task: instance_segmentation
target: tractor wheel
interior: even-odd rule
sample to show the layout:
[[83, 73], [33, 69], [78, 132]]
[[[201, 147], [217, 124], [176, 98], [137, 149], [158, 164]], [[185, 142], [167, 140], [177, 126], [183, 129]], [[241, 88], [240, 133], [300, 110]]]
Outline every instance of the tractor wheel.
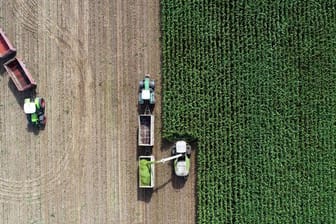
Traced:
[[27, 114], [26, 117], [29, 125], [30, 124], [32, 123], [31, 120], [31, 114]]
[[42, 121], [42, 125], [45, 126], [47, 122], [47, 118], [48, 117], [44, 116]]
[[156, 81], [152, 80], [150, 82], [150, 89], [151, 87], [154, 91], [155, 89], [155, 82]]
[[191, 154], [191, 146], [189, 145], [187, 145], [187, 155], [190, 156]]
[[141, 93], [139, 93], [138, 102], [139, 104], [143, 104], [144, 102], [142, 98]]
[[144, 83], [142, 79], [140, 82], [139, 80], [139, 88], [140, 90], [144, 88]]
[[152, 98], [150, 102], [150, 104], [155, 105], [155, 101], [156, 103], [155, 98]]
[[44, 109], [46, 104], [44, 99], [42, 97], [40, 100], [40, 105], [42, 109]]
[[176, 148], [174, 147], [173, 146], [171, 154], [172, 156], [176, 155]]

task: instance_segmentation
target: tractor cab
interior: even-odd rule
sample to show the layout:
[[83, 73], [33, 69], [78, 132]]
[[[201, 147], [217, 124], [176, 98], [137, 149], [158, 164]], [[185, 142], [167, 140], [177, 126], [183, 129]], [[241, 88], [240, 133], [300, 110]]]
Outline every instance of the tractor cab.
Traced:
[[36, 108], [35, 103], [30, 101], [30, 99], [25, 99], [24, 108], [25, 115], [26, 114], [32, 114], [36, 112]]
[[45, 101], [43, 98], [37, 97], [35, 98], [26, 98], [24, 101], [24, 111], [27, 117], [28, 123], [36, 127], [42, 127], [46, 125], [45, 106]]

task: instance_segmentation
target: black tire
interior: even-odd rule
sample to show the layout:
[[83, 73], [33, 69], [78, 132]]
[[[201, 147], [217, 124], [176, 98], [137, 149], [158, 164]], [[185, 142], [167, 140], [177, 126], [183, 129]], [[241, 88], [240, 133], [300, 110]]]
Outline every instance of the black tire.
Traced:
[[139, 93], [138, 100], [138, 102], [140, 105], [143, 104], [143, 101], [141, 97], [141, 93]]
[[154, 80], [150, 80], [150, 89], [151, 87], [154, 91], [155, 89], [155, 81]]
[[31, 125], [31, 114], [27, 114], [26, 117], [29, 125], [30, 123]]
[[187, 155], [190, 156], [191, 154], [191, 146], [189, 145], [187, 145]]
[[47, 122], [47, 117], [45, 116], [43, 116], [42, 125], [45, 126]]
[[44, 109], [46, 105], [44, 98], [40, 98], [40, 104], [42, 109]]
[[172, 149], [171, 155], [172, 153], [172, 156], [176, 155], [176, 148], [174, 146]]
[[140, 90], [144, 88], [144, 83], [142, 79], [140, 82], [139, 80], [139, 90]]
[[155, 101], [156, 103], [155, 98], [153, 98], [153, 100], [151, 102], [152, 105], [155, 105]]

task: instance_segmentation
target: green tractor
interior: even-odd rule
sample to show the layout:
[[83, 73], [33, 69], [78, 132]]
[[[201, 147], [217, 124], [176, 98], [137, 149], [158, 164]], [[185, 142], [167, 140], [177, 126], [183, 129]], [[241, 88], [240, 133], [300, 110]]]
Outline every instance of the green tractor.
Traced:
[[139, 100], [138, 100], [140, 105], [147, 104], [154, 105], [155, 103], [155, 92], [154, 94], [155, 86], [155, 81], [150, 79], [150, 75], [146, 74], [144, 80], [139, 81]]
[[37, 98], [26, 98], [24, 101], [24, 111], [27, 117], [28, 123], [28, 124], [33, 126], [36, 127], [41, 128], [45, 127], [46, 123], [45, 108], [46, 104], [44, 99], [40, 97], [35, 97]]

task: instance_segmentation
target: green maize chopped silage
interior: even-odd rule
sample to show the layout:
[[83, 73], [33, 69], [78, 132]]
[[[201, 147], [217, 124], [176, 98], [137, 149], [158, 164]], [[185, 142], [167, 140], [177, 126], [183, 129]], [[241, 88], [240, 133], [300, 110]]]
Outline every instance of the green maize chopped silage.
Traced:
[[140, 175], [140, 179], [141, 185], [146, 185], [146, 186], [150, 185], [151, 181], [150, 168], [150, 162], [147, 160], [144, 159], [140, 160], [140, 168], [139, 166], [140, 172], [139, 170]]

